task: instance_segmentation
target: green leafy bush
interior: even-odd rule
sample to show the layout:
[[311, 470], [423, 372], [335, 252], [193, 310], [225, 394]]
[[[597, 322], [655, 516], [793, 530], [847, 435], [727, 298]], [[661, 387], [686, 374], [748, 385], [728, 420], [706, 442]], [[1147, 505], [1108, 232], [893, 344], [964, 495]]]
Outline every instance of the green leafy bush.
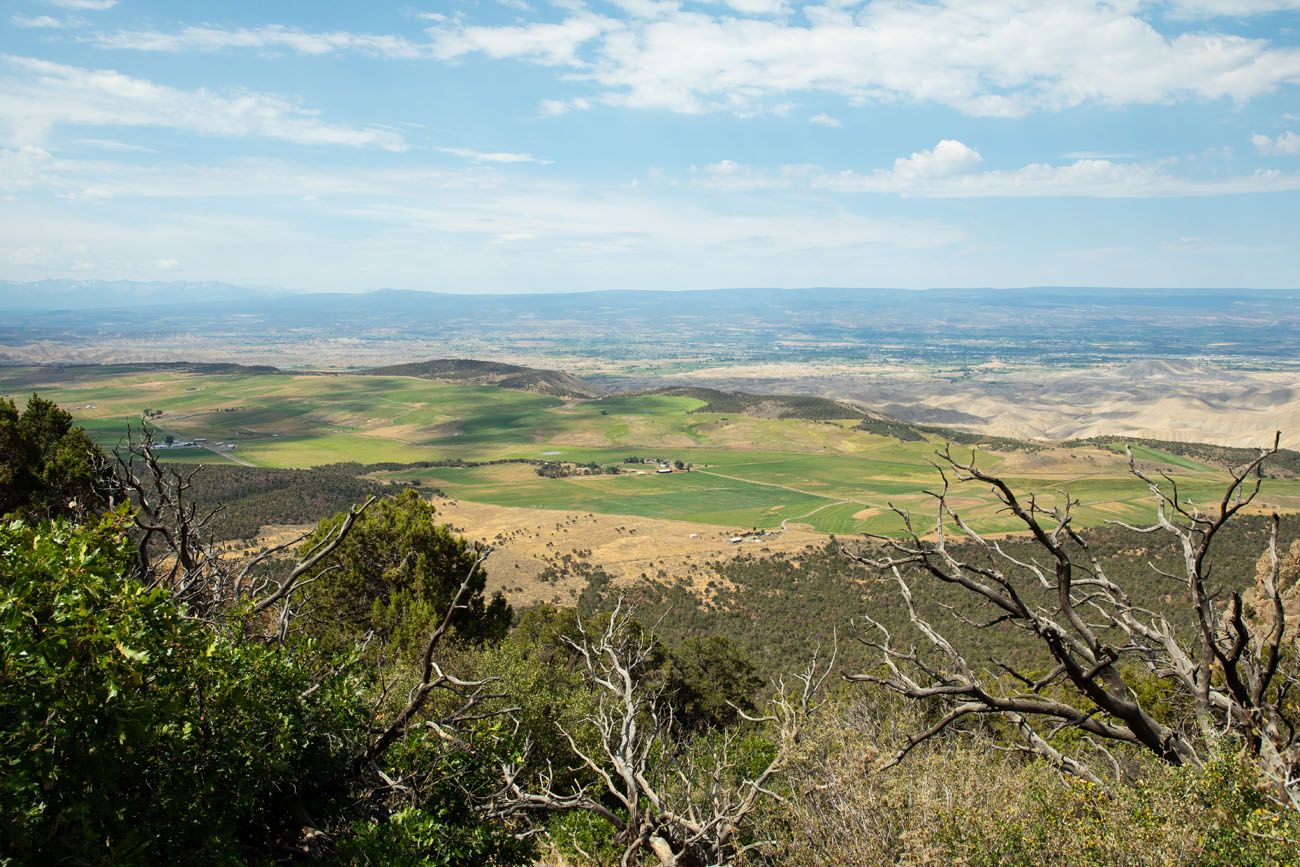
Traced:
[[351, 754], [353, 734], [364, 731], [361, 699], [344, 678], [323, 681], [323, 687], [304, 695], [315, 672], [298, 664], [293, 653], [258, 642], [230, 641], [191, 619], [165, 594], [124, 578], [128, 552], [120, 515], [83, 529], [63, 522], [38, 527], [15, 520], [0, 527], [0, 693], [0, 807], [0, 845], [17, 860], [69, 858], [81, 863], [236, 862], [247, 849], [269, 851], [286, 828], [292, 829], [304, 794], [327, 789]]
[[0, 516], [18, 512], [30, 517], [43, 517], [78, 514], [93, 507], [99, 500], [96, 484], [101, 472], [98, 462], [99, 451], [82, 429], [74, 425], [72, 416], [52, 402], [33, 394], [23, 411], [19, 411], [13, 401], [0, 396]]
[[[315, 615], [311, 632], [319, 636], [327, 647], [344, 648], [373, 630], [379, 641], [410, 651], [426, 638], [430, 624], [439, 622], [477, 558], [468, 544], [445, 524], [436, 522], [436, 510], [415, 491], [408, 489], [396, 495], [381, 498], [370, 507], [331, 556], [329, 569], [305, 590]], [[456, 637], [468, 641], [499, 639], [509, 628], [513, 613], [500, 593], [488, 600], [483, 596], [486, 572], [480, 567], [475, 572], [466, 606], [453, 620]], [[324, 520], [306, 541], [304, 550], [310, 550], [345, 519], [342, 514]]]
[[517, 839], [508, 823], [488, 819], [478, 807], [499, 784], [498, 763], [508, 742], [503, 724], [491, 723], [481, 726], [464, 748], [449, 749], [437, 736], [430, 733], [404, 739], [387, 758], [388, 772], [393, 778], [404, 779], [419, 788], [419, 806], [404, 806], [391, 813], [380, 812], [371, 818], [353, 822], [340, 837], [329, 859], [331, 863], [354, 865], [420, 865], [424, 867], [478, 867], [482, 865], [530, 865], [535, 846], [532, 839]]

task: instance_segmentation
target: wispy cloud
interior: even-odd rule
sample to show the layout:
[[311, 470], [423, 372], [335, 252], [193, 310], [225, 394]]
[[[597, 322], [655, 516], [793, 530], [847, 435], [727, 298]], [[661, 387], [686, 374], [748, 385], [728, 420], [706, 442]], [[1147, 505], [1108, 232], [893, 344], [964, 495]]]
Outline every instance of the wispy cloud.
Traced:
[[626, 33], [629, 25], [619, 20], [580, 11], [571, 14], [559, 23], [544, 22], [504, 26], [480, 26], [455, 23], [430, 28], [433, 39], [433, 55], [440, 60], [452, 61], [475, 55], [481, 55], [493, 59], [518, 59], [546, 66], [564, 66], [584, 68], [589, 65], [578, 56], [580, 49], [605, 34]]
[[[172, 259], [186, 276], [362, 286], [442, 279], [448, 288], [593, 288], [597, 286], [849, 282], [865, 278], [915, 285], [946, 260], [959, 281], [996, 282], [1030, 260], [1040, 281], [1101, 258], [1070, 259], [1077, 239], [1051, 229], [1062, 220], [1077, 221], [1083, 235], [1149, 256], [1126, 272], [1168, 279], [1190, 256], [1161, 254], [1169, 238], [1198, 236], [1210, 242], [1286, 244], [1286, 217], [1300, 191], [1300, 127], [1277, 108], [1300, 90], [1300, 43], [1283, 29], [1298, 0], [748, 0], [486, 0], [373, 16], [345, 28], [306, 10], [275, 25], [228, 10], [215, 24], [152, 10], [100, 0], [28, 0], [9, 12], [11, 35], [17, 57], [0, 54], [0, 199], [0, 264], [22, 260], [25, 274], [68, 272], [98, 263], [104, 273], [153, 273]], [[1144, 203], [1138, 222], [1130, 205], [1045, 200], [1170, 198], [1222, 196], [1213, 208]], [[1296, 252], [1274, 253], [1272, 282], [1294, 282]], [[1262, 274], [1258, 261], [1225, 261], [1224, 273]], [[213, 227], [260, 249], [245, 260]], [[356, 75], [363, 73], [382, 98], [358, 99]], [[1234, 145], [1192, 155], [1242, 126]], [[953, 112], [1015, 121], [953, 121]], [[950, 202], [956, 199], [1041, 199], [1036, 202]], [[1135, 151], [1133, 129], [1151, 132]], [[1059, 121], [1044, 114], [1086, 108]], [[909, 143], [881, 155], [882, 141]], [[695, 123], [686, 114], [726, 114]]]
[[788, 14], [791, 7], [783, 0], [724, 0], [725, 4], [733, 11], [748, 15], [758, 15], [762, 16]]
[[107, 151], [131, 153], [157, 153], [156, 149], [147, 146], [119, 141], [114, 139], [92, 138], [82, 138], [74, 141], [75, 144]]
[[1062, 154], [1063, 158], [1071, 160], [1128, 160], [1133, 159], [1135, 155], [1130, 153], [1112, 151], [1090, 150], [1076, 150]]
[[45, 15], [30, 17], [16, 12], [11, 18], [11, 22], [18, 27], [30, 29], [60, 29], [69, 25], [66, 20]]
[[507, 164], [533, 163], [547, 165], [551, 164], [550, 161], [538, 158], [526, 153], [499, 151], [482, 151], [473, 149], [452, 147], [437, 147], [437, 151], [477, 162]]
[[1259, 154], [1269, 156], [1295, 156], [1300, 155], [1300, 135], [1293, 131], [1287, 131], [1275, 137], [1259, 134], [1253, 135], [1250, 140]]
[[125, 30], [88, 36], [85, 41], [100, 48], [171, 53], [194, 52], [213, 52], [232, 49], [277, 50], [306, 55], [322, 55], [345, 51], [398, 59], [410, 59], [430, 56], [429, 46], [413, 42], [401, 36], [355, 33], [345, 31], [315, 32], [279, 25], [269, 25], [264, 27], [229, 29], [206, 26], [190, 26], [174, 32]]
[[729, 0], [721, 12], [700, 11], [669, 0], [617, 0], [622, 17], [597, 14], [577, 0], [562, 5], [561, 19], [507, 24], [475, 24], [461, 17], [425, 12], [428, 39], [342, 31], [316, 32], [278, 25], [232, 29], [198, 25], [173, 32], [123, 30], [87, 38], [100, 48], [171, 52], [237, 49], [278, 50], [313, 56], [346, 51], [399, 59], [431, 58], [451, 63], [476, 56], [568, 69], [570, 78], [596, 87], [595, 98], [607, 103], [688, 113], [727, 111], [742, 114], [770, 111], [798, 92], [834, 93], [855, 104], [907, 100], [944, 104], [970, 115], [1011, 117], [1085, 104], [1125, 105], [1228, 98], [1244, 101], [1300, 80], [1300, 48], [1206, 29], [1165, 35], [1150, 14], [1217, 17], [1300, 7], [1300, 0], [1189, 0], [1160, 4], [1091, 2], [1043, 3], [1032, 0], [889, 0], [851, 9], [835, 2], [802, 7], [802, 21], [787, 15], [782, 0]]
[[542, 100], [539, 104], [538, 112], [540, 117], [557, 117], [575, 111], [584, 111], [592, 108], [592, 104], [589, 100], [581, 97], [567, 100], [547, 99]]
[[1151, 104], [1188, 99], [1250, 99], [1300, 79], [1300, 49], [1208, 30], [1165, 36], [1152, 22], [1133, 13], [1139, 4], [1075, 2], [1046, 4], [1027, 0], [937, 0], [892, 0], [852, 10], [833, 5], [803, 7], [804, 22], [680, 10], [662, 11], [653, 18], [602, 19], [579, 6], [560, 21], [492, 27], [451, 20], [430, 29], [437, 57], [449, 60], [475, 55], [572, 68], [574, 79], [590, 83], [608, 103], [689, 113], [720, 111], [754, 114], [796, 92], [833, 93], [857, 104], [902, 100], [933, 102], [976, 116], [1021, 116], [1036, 110], [1056, 110], [1087, 103], [1107, 105]]
[[811, 165], [788, 165], [770, 171], [728, 161], [695, 168], [691, 179], [698, 185], [726, 191], [796, 188], [846, 194], [885, 194], [922, 198], [1170, 198], [1244, 194], [1266, 194], [1300, 190], [1300, 174], [1263, 170], [1240, 176], [1205, 178], [1182, 176], [1170, 172], [1170, 162], [1124, 163], [1101, 159], [1082, 159], [1062, 165], [1035, 163], [1012, 169], [976, 170], [983, 160], [981, 154], [958, 140], [944, 140], [934, 147], [896, 160], [891, 168], [872, 172], [834, 171]]
[[[863, 216], [837, 207], [761, 210], [714, 197], [694, 202], [653, 189], [605, 186], [537, 178], [508, 165], [474, 164], [455, 169], [355, 168], [348, 170], [276, 160], [240, 161], [221, 166], [112, 163], [63, 159], [39, 148], [0, 151], [0, 191], [8, 189], [25, 199], [22, 219], [11, 209], [0, 211], [0, 255], [22, 255], [32, 260], [19, 273], [66, 273], [77, 263], [95, 263], [103, 274], [144, 273], [160, 259], [177, 258], [187, 271], [211, 278], [329, 285], [357, 279], [359, 261], [383, 267], [369, 284], [419, 281], [426, 288], [647, 286], [672, 274], [674, 285], [701, 287], [732, 279], [827, 280], [846, 263], [949, 247], [966, 239], [965, 231], [941, 220]], [[355, 227], [343, 239], [314, 232], [314, 222], [323, 217]], [[76, 206], [61, 223], [42, 202], [75, 199]], [[231, 256], [225, 238], [240, 238], [239, 256]]]
[[59, 7], [87, 11], [104, 11], [112, 8], [117, 5], [118, 0], [46, 0], [51, 4]]
[[20, 143], [39, 143], [50, 128], [61, 124], [100, 126], [160, 127], [201, 135], [233, 138], [258, 137], [312, 145], [331, 145], [402, 150], [407, 146], [401, 136], [391, 131], [324, 122], [315, 111], [279, 96], [251, 91], [220, 95], [204, 88], [190, 90], [170, 87], [110, 70], [88, 69], [27, 57], [0, 54], [0, 61], [11, 73], [0, 77], [0, 125], [9, 126], [12, 139]]
[[1167, 14], [1177, 19], [1189, 20], [1222, 17], [1244, 17], [1300, 9], [1300, 0], [1167, 0], [1163, 5]]

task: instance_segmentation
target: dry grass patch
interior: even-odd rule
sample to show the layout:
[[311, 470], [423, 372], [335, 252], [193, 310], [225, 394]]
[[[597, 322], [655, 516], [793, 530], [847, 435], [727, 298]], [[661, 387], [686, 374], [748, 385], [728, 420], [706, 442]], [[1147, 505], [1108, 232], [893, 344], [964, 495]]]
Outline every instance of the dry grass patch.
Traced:
[[[504, 591], [516, 606], [545, 601], [571, 602], [582, 590], [585, 582], [566, 569], [566, 557], [596, 564], [624, 586], [642, 580], [642, 576], [686, 582], [701, 591], [713, 572], [704, 568], [707, 562], [732, 558], [744, 553], [792, 553], [825, 541], [824, 535], [791, 529], [754, 541], [730, 543], [736, 528], [638, 517], [497, 506], [438, 497], [434, 502], [440, 516], [469, 538], [487, 542], [496, 547], [488, 568], [488, 589]], [[540, 580], [548, 572], [558, 576], [554, 582]]]

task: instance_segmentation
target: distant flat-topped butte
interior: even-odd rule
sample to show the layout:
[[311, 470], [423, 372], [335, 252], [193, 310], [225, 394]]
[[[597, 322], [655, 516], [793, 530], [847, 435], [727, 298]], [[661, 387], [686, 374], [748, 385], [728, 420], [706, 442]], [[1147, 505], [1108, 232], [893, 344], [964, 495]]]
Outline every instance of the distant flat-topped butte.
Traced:
[[[160, 432], [197, 445], [165, 450], [168, 460], [225, 461], [272, 467], [307, 467], [338, 462], [406, 464], [459, 461], [477, 466], [370, 467], [378, 477], [436, 488], [458, 499], [486, 504], [686, 521], [732, 528], [811, 529], [822, 533], [895, 532], [902, 526], [889, 504], [931, 515], [936, 472], [929, 462], [945, 437], [930, 432], [911, 442], [860, 430], [856, 418], [813, 421], [702, 411], [705, 401], [690, 396], [643, 394], [581, 399], [400, 376], [346, 374], [194, 373], [180, 369], [90, 368], [2, 369], [0, 391], [16, 399], [35, 390], [63, 405], [104, 444], [114, 444], [147, 408]], [[1044, 501], [1058, 501], [1063, 490], [1082, 501], [1075, 518], [1083, 526], [1115, 519], [1140, 522], [1150, 516], [1149, 492], [1129, 475], [1120, 444], [1082, 445], [979, 451], [979, 464], [1004, 476], [1018, 491], [1038, 491]], [[1142, 463], [1165, 468], [1179, 479], [1183, 496], [1206, 502], [1220, 495], [1226, 474], [1222, 467], [1145, 446], [1134, 451]], [[1019, 530], [981, 485], [964, 485], [953, 500], [976, 528], [991, 532]], [[1300, 479], [1268, 479], [1259, 508], [1300, 512]], [[545, 461], [620, 467], [621, 473], [544, 478], [533, 462]], [[658, 472], [660, 464], [626, 463], [630, 456], [691, 464], [690, 472]]]

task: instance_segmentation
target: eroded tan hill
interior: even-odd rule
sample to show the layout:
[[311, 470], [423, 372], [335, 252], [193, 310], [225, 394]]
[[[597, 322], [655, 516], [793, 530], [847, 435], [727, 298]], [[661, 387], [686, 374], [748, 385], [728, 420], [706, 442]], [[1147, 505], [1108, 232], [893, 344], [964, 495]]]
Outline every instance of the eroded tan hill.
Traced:
[[1159, 361], [1145, 361], [1131, 364], [1082, 368], [1033, 367], [992, 364], [960, 370], [913, 367], [879, 367], [868, 369], [853, 365], [776, 364], [707, 368], [673, 376], [673, 382], [758, 391], [789, 392], [860, 401], [863, 405], [903, 420], [1007, 437], [1063, 440], [1115, 435], [1181, 442], [1203, 442], [1242, 447], [1261, 446], [1279, 429], [1284, 447], [1300, 448], [1300, 374], [1286, 370], [1263, 371], [1230, 369]]
[[492, 544], [495, 549], [489, 562], [489, 591], [502, 590], [516, 606], [545, 602], [570, 603], [582, 589], [584, 583], [566, 568], [566, 558], [583, 559], [600, 566], [618, 583], [627, 584], [650, 577], [702, 584], [714, 576], [702, 570], [705, 562], [727, 559], [746, 553], [791, 553], [826, 542], [826, 536], [794, 528], [732, 543], [742, 529], [647, 518], [507, 507], [442, 498], [433, 500], [440, 517], [470, 538]]
[[[571, 605], [585, 585], [573, 567], [580, 560], [600, 567], [622, 586], [650, 578], [691, 584], [698, 591], [707, 595], [706, 583], [717, 578], [704, 564], [747, 554], [791, 553], [826, 544], [827, 536], [798, 528], [772, 532], [763, 536], [740, 536], [745, 529], [657, 519], [498, 506], [439, 497], [432, 500], [440, 518], [471, 540], [486, 542], [495, 548], [488, 562], [488, 592], [503, 591], [514, 605], [524, 607], [543, 602]], [[288, 543], [310, 529], [311, 525], [267, 525], [251, 544], [228, 543], [225, 548], [236, 553]]]

